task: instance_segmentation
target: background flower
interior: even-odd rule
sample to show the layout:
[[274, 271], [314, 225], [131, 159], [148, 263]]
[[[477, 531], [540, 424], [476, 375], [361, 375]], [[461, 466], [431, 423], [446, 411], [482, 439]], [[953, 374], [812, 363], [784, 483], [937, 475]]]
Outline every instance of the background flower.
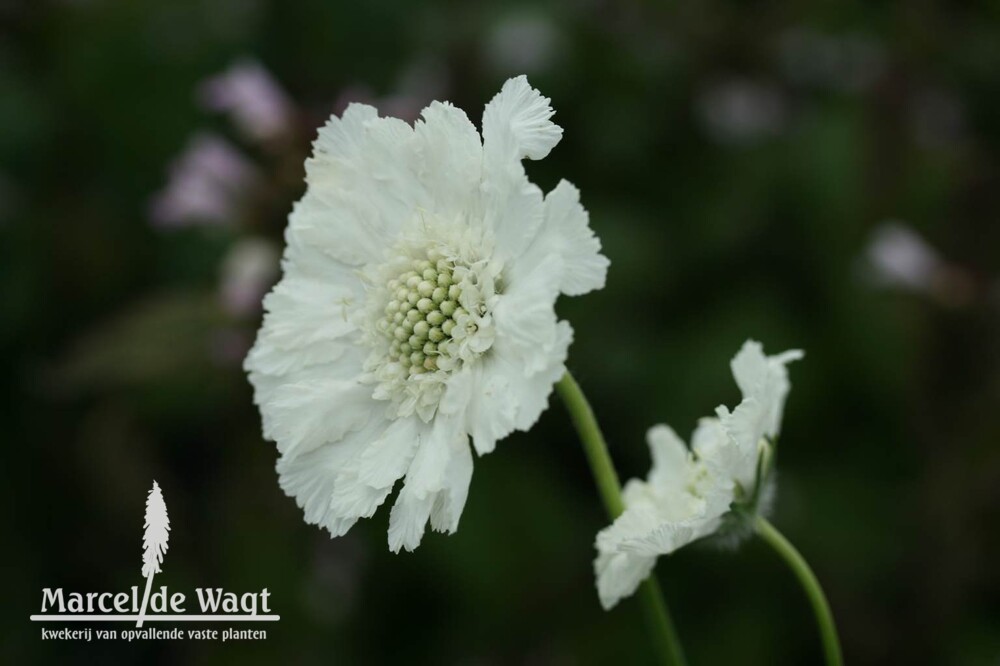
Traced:
[[209, 134], [198, 134], [191, 139], [184, 151], [170, 166], [168, 184], [150, 203], [150, 214], [155, 224], [165, 227], [180, 227], [198, 225], [233, 225], [240, 215], [239, 206], [245, 191], [252, 188], [259, 180], [259, 175], [251, 161], [223, 138]]
[[291, 130], [293, 109], [283, 90], [264, 68], [253, 60], [245, 59], [235, 63], [225, 71], [203, 82], [198, 93], [199, 100], [207, 109], [228, 113], [241, 131], [251, 139], [265, 141], [277, 139]]
[[790, 351], [771, 357], [765, 356], [759, 342], [747, 341], [732, 361], [731, 370], [744, 399], [731, 411], [723, 406], [717, 408], [717, 417], [703, 418], [692, 436], [690, 449], [667, 425], [654, 426], [647, 435], [653, 465], [646, 481], [631, 479], [623, 487], [624, 513], [596, 536], [598, 554], [594, 565], [599, 597], [606, 610], [614, 607], [622, 597], [630, 596], [654, 568], [658, 556], [669, 554], [694, 541], [718, 532], [721, 540], [732, 543], [753, 531], [749, 524], [755, 514], [768, 512], [773, 494], [773, 453], [790, 384], [785, 364], [802, 357], [801, 351]]

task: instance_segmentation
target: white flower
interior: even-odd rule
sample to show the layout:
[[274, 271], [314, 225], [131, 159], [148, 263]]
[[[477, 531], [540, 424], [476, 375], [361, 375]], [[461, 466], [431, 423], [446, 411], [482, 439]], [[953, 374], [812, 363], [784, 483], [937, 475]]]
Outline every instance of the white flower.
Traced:
[[400, 478], [406, 477], [389, 516], [389, 549], [416, 548], [428, 522], [438, 531], [455, 532], [466, 498], [473, 468], [469, 437], [480, 455], [516, 429], [528, 430], [544, 410], [554, 383], [561, 377], [573, 329], [554, 314], [558, 294], [578, 295], [603, 287], [607, 266], [574, 187], [563, 180], [547, 195], [528, 180], [520, 161], [545, 157], [562, 136], [548, 101], [520, 77], [508, 81], [484, 110], [483, 140], [463, 112], [447, 103], [432, 102], [414, 125], [378, 115], [373, 107], [355, 104], [322, 128], [306, 167], [308, 189], [289, 217], [282, 279], [265, 300], [266, 318], [245, 364], [261, 411], [265, 436], [278, 444], [280, 485], [304, 510], [306, 520], [341, 536], [360, 518], [372, 516]]
[[802, 357], [800, 350], [767, 357], [759, 343], [748, 340], [731, 362], [732, 373], [743, 395], [741, 403], [731, 412], [724, 406], [717, 407], [717, 417], [701, 419], [692, 437], [691, 449], [666, 425], [655, 426], [647, 434], [653, 465], [646, 481], [631, 479], [622, 490], [626, 511], [597, 535], [595, 569], [599, 597], [604, 608], [611, 609], [619, 600], [634, 593], [641, 582], [651, 573], [657, 558], [709, 534], [730, 532], [742, 526], [747, 516], [764, 509], [769, 495], [769, 454], [779, 431], [784, 403], [790, 387], [785, 364]]

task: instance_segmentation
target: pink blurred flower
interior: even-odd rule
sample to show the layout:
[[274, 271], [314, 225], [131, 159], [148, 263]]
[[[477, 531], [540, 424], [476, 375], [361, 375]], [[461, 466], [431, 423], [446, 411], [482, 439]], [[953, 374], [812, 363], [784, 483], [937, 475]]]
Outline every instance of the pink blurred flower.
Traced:
[[150, 201], [150, 213], [154, 224], [161, 227], [174, 228], [198, 225], [226, 225], [231, 224], [244, 194], [259, 178], [255, 167], [242, 153], [220, 136], [200, 132], [192, 137], [182, 153], [170, 166], [168, 184]]
[[898, 221], [888, 221], [881, 224], [874, 232], [865, 252], [867, 261], [866, 272], [871, 282], [880, 287], [898, 289], [927, 296], [940, 304], [953, 307], [968, 305], [976, 296], [976, 286], [972, 277], [966, 269], [948, 262], [916, 232]]
[[228, 114], [236, 125], [248, 138], [258, 141], [268, 141], [287, 133], [292, 121], [293, 107], [285, 92], [265, 68], [255, 61], [246, 58], [235, 63], [227, 70], [203, 82], [199, 88], [198, 97], [202, 105], [208, 109]]
[[253, 314], [259, 311], [264, 294], [271, 288], [279, 273], [280, 252], [272, 242], [259, 238], [243, 238], [232, 246], [223, 260], [221, 268], [220, 298], [223, 308], [235, 317]]

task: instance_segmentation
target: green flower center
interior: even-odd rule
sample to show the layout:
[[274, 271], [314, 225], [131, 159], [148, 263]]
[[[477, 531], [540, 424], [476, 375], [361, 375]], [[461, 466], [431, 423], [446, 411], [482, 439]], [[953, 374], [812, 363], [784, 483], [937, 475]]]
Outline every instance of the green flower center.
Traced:
[[389, 358], [406, 368], [411, 376], [439, 369], [443, 362], [451, 359], [457, 326], [473, 326], [465, 309], [459, 304], [462, 292], [455, 275], [456, 267], [453, 262], [443, 258], [434, 250], [430, 250], [427, 259], [413, 259], [411, 269], [388, 281], [387, 286], [390, 298], [384, 309], [384, 318], [377, 322], [377, 329], [390, 341]]

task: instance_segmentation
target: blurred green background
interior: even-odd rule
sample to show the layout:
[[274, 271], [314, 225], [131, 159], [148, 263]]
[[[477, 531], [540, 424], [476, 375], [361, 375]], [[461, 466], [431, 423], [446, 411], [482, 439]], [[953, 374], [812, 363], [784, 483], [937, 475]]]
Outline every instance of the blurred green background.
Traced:
[[[359, 99], [411, 120], [430, 99], [451, 99], [478, 123], [483, 106], [508, 76], [523, 73], [552, 101], [566, 138], [528, 174], [547, 191], [563, 176], [577, 185], [612, 264], [606, 290], [558, 306], [577, 331], [569, 363], [594, 404], [623, 477], [646, 474], [644, 432], [664, 421], [685, 434], [718, 404], [738, 401], [727, 363], [746, 337], [761, 339], [770, 352], [801, 346], [808, 356], [792, 368], [774, 521], [810, 560], [829, 594], [850, 664], [998, 664], [1000, 658], [1000, 5], [994, 2], [940, 3], [508, 2], [269, 2], [265, 0], [6, 0], [0, 3], [0, 414], [4, 439], [0, 499], [4, 509], [2, 663], [587, 664], [651, 662], [638, 605], [633, 599], [607, 614], [598, 605], [591, 574], [592, 537], [606, 522], [577, 441], [556, 399], [531, 433], [514, 435], [478, 463], [461, 528], [452, 538], [429, 533], [416, 553], [393, 556], [386, 548], [387, 507], [337, 541], [304, 522], [293, 501], [283, 496], [240, 363], [259, 320], [259, 298], [273, 279], [285, 216], [303, 188], [302, 163], [324, 117]], [[174, 529], [160, 582], [183, 591], [206, 585], [249, 591], [267, 586], [281, 619], [264, 643], [43, 642], [27, 615], [38, 612], [41, 587], [100, 592], [139, 585], [143, 499], [154, 477], [162, 485]], [[753, 541], [735, 553], [694, 546], [660, 561], [658, 571], [692, 664], [811, 664], [820, 662], [819, 643], [805, 599], [790, 573], [766, 547]]]

